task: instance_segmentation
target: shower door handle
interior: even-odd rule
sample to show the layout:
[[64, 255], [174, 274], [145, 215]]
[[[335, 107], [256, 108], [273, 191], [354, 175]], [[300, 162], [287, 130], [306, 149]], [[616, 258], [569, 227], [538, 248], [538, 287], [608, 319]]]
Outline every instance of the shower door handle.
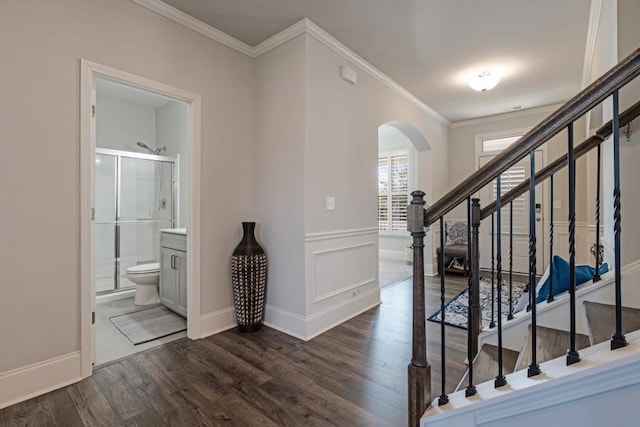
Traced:
[[115, 227], [115, 257], [118, 262], [120, 258], [120, 224], [116, 222]]

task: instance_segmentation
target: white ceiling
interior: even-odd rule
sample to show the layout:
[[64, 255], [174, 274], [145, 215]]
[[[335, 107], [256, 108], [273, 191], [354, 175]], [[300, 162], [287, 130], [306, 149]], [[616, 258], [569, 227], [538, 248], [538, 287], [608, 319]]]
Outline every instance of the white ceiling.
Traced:
[[[278, 0], [163, 0], [167, 3], [253, 47], [303, 18], [308, 18], [452, 122], [506, 112], [518, 107], [524, 109], [557, 103], [568, 99], [580, 90], [585, 52], [590, 5], [588, 0]], [[472, 91], [466, 83], [473, 74], [488, 68], [495, 69], [503, 73], [502, 81], [493, 91], [479, 93]]]

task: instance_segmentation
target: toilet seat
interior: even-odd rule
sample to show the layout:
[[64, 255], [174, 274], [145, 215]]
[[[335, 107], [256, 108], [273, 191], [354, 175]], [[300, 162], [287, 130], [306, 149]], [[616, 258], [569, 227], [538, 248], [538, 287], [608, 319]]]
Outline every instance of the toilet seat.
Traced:
[[126, 269], [126, 273], [132, 275], [155, 274], [160, 272], [160, 263], [148, 263], [146, 264], [142, 264], [133, 266]]

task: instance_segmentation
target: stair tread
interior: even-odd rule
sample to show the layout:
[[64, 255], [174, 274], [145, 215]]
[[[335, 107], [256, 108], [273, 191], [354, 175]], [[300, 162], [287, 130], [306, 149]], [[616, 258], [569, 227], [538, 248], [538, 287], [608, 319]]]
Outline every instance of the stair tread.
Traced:
[[[570, 346], [570, 332], [542, 326], [537, 326], [537, 331], [536, 338], [537, 342], [536, 361], [539, 364], [565, 355]], [[531, 329], [531, 323], [528, 328], [528, 332], [520, 359], [518, 361], [516, 370], [526, 369], [531, 364], [531, 347], [530, 343]], [[590, 345], [589, 339], [586, 335], [580, 334], [576, 334], [576, 349], [579, 350]]]
[[[594, 345], [609, 340], [615, 331], [615, 306], [613, 305], [591, 302], [584, 302], [587, 319], [590, 335]], [[622, 307], [622, 332], [625, 334], [640, 329], [640, 309], [626, 307]]]
[[[474, 361], [474, 384], [478, 384], [495, 379], [498, 374], [498, 347], [490, 344], [485, 343], [476, 357]], [[514, 372], [519, 352], [503, 348], [503, 367], [504, 375]], [[468, 369], [460, 382], [457, 389], [467, 388], [468, 383]]]

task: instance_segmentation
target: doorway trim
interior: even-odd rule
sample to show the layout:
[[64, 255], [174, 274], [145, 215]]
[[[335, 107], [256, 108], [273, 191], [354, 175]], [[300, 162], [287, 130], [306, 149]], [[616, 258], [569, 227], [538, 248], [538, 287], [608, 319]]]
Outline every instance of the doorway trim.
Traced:
[[201, 148], [201, 95], [177, 88], [143, 77], [86, 60], [81, 58], [80, 103], [80, 288], [80, 361], [82, 379], [92, 375], [92, 360], [95, 338], [92, 323], [92, 313], [95, 309], [95, 289], [94, 240], [93, 221], [95, 168], [95, 133], [92, 109], [95, 102], [95, 78], [102, 78], [159, 94], [187, 103], [188, 107], [188, 155], [186, 161], [189, 171], [189, 221], [187, 269], [188, 284], [187, 289], [187, 336], [191, 339], [201, 338], [201, 312], [200, 301], [201, 297], [200, 210], [201, 166], [200, 162]]

